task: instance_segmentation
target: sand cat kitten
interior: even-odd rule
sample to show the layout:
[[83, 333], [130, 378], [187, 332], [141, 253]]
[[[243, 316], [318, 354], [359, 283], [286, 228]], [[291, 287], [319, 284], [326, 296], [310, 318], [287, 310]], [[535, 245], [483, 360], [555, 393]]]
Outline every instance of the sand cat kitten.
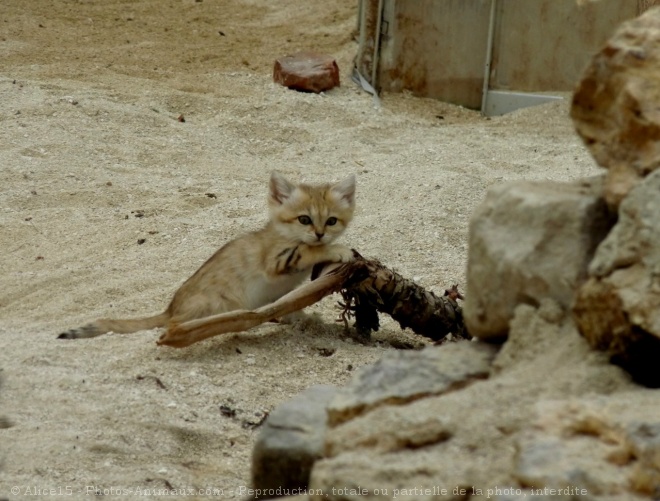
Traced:
[[349, 247], [331, 244], [345, 229], [353, 217], [355, 202], [355, 177], [351, 176], [339, 183], [314, 186], [304, 184], [294, 185], [277, 172], [272, 172], [270, 179], [268, 201], [271, 219], [263, 229], [239, 237], [223, 246], [178, 289], [167, 309], [159, 315], [136, 319], [100, 319], [81, 327], [64, 332], [57, 337], [64, 339], [91, 338], [107, 332], [126, 333], [166, 326], [237, 309], [254, 309], [274, 301], [292, 290], [309, 276], [313, 265], [323, 262], [348, 262], [354, 257]]

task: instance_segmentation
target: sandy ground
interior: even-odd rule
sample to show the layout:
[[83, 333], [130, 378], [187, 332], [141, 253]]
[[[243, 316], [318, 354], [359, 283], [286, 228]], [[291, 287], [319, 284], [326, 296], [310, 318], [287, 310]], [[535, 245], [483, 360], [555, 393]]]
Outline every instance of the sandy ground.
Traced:
[[[96, 492], [125, 500], [158, 488], [194, 489], [201, 500], [212, 487], [224, 498], [240, 498], [249, 481], [250, 453], [257, 431], [250, 425], [283, 401], [314, 383], [344, 384], [355, 368], [375, 361], [391, 346], [385, 341], [401, 337], [419, 344], [425, 341], [385, 320], [373, 346], [358, 345], [344, 335], [332, 297], [311, 308], [314, 319], [294, 326], [269, 326], [213, 339], [182, 350], [156, 347], [157, 331], [73, 341], [56, 340], [56, 333], [101, 316], [138, 316], [162, 310], [177, 287], [225, 241], [265, 223], [267, 178], [274, 168], [295, 180], [324, 181], [358, 174], [358, 212], [343, 241], [436, 291], [464, 281], [468, 219], [489, 186], [501, 181], [524, 178], [566, 180], [596, 173], [596, 167], [571, 128], [566, 103], [556, 103], [489, 120], [462, 108], [406, 95], [384, 95], [381, 110], [347, 78], [355, 52], [356, 1], [232, 0], [41, 1], [3, 0], [0, 12], [0, 248], [0, 365], [3, 377], [1, 412], [13, 425], [0, 431], [2, 466], [0, 494], [14, 500], [49, 489], [75, 500]], [[277, 56], [310, 48], [338, 58], [343, 86], [323, 95], [301, 94], [271, 83], [272, 63]]]

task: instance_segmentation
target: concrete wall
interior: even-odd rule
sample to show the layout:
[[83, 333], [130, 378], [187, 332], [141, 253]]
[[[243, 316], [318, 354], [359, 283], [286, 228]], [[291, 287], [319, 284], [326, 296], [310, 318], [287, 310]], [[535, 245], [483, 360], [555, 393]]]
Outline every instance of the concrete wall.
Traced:
[[637, 2], [626, 0], [582, 1], [579, 6], [575, 0], [499, 0], [494, 41], [490, 88], [500, 90], [533, 91], [571, 91], [579, 78], [591, 55], [598, 51], [623, 20], [637, 16]]
[[[411, 90], [416, 95], [431, 97], [477, 109], [481, 106], [491, 4], [491, 0], [384, 0], [376, 87], [389, 91]], [[567, 91], [573, 88], [590, 57], [609, 37], [621, 22], [634, 16], [659, 0], [497, 0], [490, 89], [524, 91]]]
[[386, 0], [383, 18], [387, 24], [387, 34], [382, 36], [379, 69], [379, 83], [382, 89], [390, 91], [412, 90], [417, 95], [432, 97], [473, 107], [480, 107], [488, 29], [490, 0]]

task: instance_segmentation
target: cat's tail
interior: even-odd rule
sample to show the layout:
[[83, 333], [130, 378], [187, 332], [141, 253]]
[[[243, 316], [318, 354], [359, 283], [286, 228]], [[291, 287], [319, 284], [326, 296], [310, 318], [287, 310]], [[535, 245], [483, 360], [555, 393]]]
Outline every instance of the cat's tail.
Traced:
[[133, 319], [99, 319], [93, 322], [78, 328], [71, 329], [58, 335], [58, 339], [79, 339], [90, 338], [98, 336], [108, 332], [123, 333], [131, 333], [166, 326], [170, 318], [170, 312], [166, 311], [160, 314], [148, 317]]

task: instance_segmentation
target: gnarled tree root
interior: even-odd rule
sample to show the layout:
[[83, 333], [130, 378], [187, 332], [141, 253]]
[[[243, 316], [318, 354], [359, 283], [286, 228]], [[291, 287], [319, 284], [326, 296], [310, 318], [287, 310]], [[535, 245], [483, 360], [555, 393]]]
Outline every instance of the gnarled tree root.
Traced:
[[457, 336], [469, 338], [463, 323], [462, 310], [456, 300], [462, 298], [455, 286], [441, 298], [389, 269], [376, 260], [368, 260], [360, 256], [350, 263], [325, 265], [313, 280], [289, 293], [278, 300], [255, 310], [237, 310], [170, 326], [167, 332], [160, 337], [158, 344], [173, 347], [185, 347], [207, 338], [226, 333], [243, 331], [268, 321], [272, 321], [311, 305], [330, 294], [341, 291], [344, 300], [342, 317], [347, 322], [349, 317], [354, 316], [356, 320], [356, 328], [361, 335], [367, 335], [379, 327], [377, 312], [388, 313], [404, 328], [408, 327], [417, 333], [437, 341], [451, 333]]

